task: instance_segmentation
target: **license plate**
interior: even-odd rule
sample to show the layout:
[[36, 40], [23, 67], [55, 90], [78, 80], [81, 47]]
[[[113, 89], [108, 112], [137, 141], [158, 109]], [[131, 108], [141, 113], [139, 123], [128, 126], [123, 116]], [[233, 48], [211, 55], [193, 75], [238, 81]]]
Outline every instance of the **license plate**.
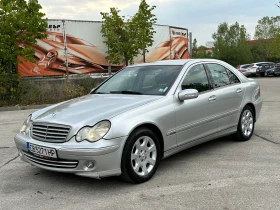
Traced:
[[56, 150], [53, 148], [46, 147], [33, 144], [32, 144], [28, 142], [27, 141], [27, 146], [28, 152], [30, 152], [36, 155], [38, 155], [42, 157], [57, 158]]

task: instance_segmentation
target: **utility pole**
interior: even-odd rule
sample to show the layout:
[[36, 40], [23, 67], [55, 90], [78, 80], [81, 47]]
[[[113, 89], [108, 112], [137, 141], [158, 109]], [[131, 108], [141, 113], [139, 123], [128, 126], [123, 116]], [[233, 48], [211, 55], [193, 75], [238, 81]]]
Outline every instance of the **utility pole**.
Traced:
[[68, 82], [69, 71], [68, 70], [68, 54], [67, 49], [66, 34], [66, 27], [65, 20], [62, 20], [63, 24], [63, 32], [64, 48], [65, 63], [66, 69], [66, 76]]
[[192, 51], [193, 47], [192, 40], [192, 32], [189, 32], [189, 54], [192, 58]]

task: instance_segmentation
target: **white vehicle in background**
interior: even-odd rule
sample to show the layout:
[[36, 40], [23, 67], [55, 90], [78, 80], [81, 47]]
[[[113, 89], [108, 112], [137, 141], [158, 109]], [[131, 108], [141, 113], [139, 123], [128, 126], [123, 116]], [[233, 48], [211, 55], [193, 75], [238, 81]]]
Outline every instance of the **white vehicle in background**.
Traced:
[[256, 62], [258, 63], [253, 63], [245, 70], [247, 71], [242, 71], [242, 73], [246, 76], [265, 76], [265, 70], [262, 70], [263, 65], [266, 65], [267, 63], [268, 66], [274, 63], [270, 62]]
[[251, 64], [242, 64], [238, 66], [237, 69], [239, 71], [242, 73], [247, 71], [247, 68], [251, 66]]

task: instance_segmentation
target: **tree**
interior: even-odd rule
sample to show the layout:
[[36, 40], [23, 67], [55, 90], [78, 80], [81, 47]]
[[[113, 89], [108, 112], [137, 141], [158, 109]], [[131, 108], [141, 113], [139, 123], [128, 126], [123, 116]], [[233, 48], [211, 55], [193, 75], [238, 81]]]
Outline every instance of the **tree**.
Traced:
[[197, 40], [198, 39], [194, 38], [193, 43], [192, 52], [192, 56], [193, 58], [197, 58], [198, 51]]
[[146, 59], [145, 56], [148, 51], [147, 48], [153, 45], [153, 36], [155, 32], [153, 28], [153, 24], [155, 24], [157, 20], [156, 16], [151, 12], [156, 8], [155, 6], [151, 6], [151, 7], [147, 4], [145, 0], [142, 0], [139, 6], [138, 11], [134, 16], [132, 19], [132, 24], [135, 24], [135, 27], [132, 28], [138, 29], [134, 32], [136, 32], [137, 46], [140, 50], [143, 56], [144, 63]]
[[263, 47], [264, 43], [261, 43], [264, 41], [260, 40], [255, 41], [253, 40], [250, 44], [250, 49], [252, 56], [252, 62], [268, 61], [267, 58], [266, 52], [265, 52]]
[[252, 59], [248, 41], [249, 40], [249, 36], [246, 32], [246, 28], [242, 25], [240, 26], [237, 22], [234, 24], [229, 26], [228, 23], [224, 22], [219, 25], [217, 31], [212, 36], [214, 40], [213, 58], [214, 57], [224, 61], [236, 66], [243, 63], [249, 63]]
[[193, 42], [192, 57], [193, 58], [212, 58], [212, 53], [208, 51], [207, 51], [205, 46], [201, 45], [198, 48], [197, 45], [197, 39], [195, 38]]
[[145, 56], [148, 51], [147, 48], [152, 46], [153, 40], [153, 35], [155, 32], [153, 28], [153, 25], [157, 20], [155, 16], [152, 12], [154, 10], [155, 6], [150, 7], [145, 0], [142, 0], [139, 6], [138, 12], [131, 18], [125, 20], [125, 16], [119, 16], [120, 10], [114, 8], [110, 8], [110, 13], [105, 13], [101, 12], [103, 22], [101, 30], [102, 36], [105, 37], [104, 43], [108, 46], [106, 59], [111, 63], [119, 63], [125, 61], [126, 65], [133, 62], [134, 57], [141, 53], [142, 53], [145, 63]]
[[124, 60], [127, 65], [133, 62], [133, 58], [138, 54], [138, 50], [136, 46], [136, 40], [134, 30], [135, 32], [135, 26], [129, 18], [126, 22], [123, 16], [121, 17], [119, 14], [120, 11], [115, 8], [110, 8], [110, 13], [101, 13], [103, 21], [101, 30], [102, 36], [106, 38], [104, 42], [108, 47], [106, 59], [111, 63], [119, 63]]
[[272, 60], [277, 61], [279, 61], [280, 57], [280, 34], [277, 34], [275, 38], [271, 41], [270, 56], [271, 59], [272, 57]]
[[28, 2], [24, 0], [0, 0], [0, 57], [3, 63], [7, 65], [7, 70], [11, 73], [15, 73], [15, 68], [12, 67], [18, 63], [18, 56], [22, 56], [25, 60], [34, 61], [34, 49], [33, 47], [36, 43], [36, 39], [46, 38], [47, 35], [45, 33], [47, 26], [47, 19], [44, 19], [45, 14], [40, 12], [41, 6], [37, 0], [29, 0]]
[[258, 24], [255, 29], [255, 34], [254, 38], [260, 41], [260, 43], [262, 50], [264, 54], [264, 59], [266, 60], [270, 58], [271, 57], [270, 52], [271, 54], [271, 48], [270, 50], [272, 42], [271, 39], [274, 39], [280, 32], [279, 22], [280, 20], [280, 16], [272, 17], [266, 17], [268, 16], [264, 17], [260, 20], [259, 19]]

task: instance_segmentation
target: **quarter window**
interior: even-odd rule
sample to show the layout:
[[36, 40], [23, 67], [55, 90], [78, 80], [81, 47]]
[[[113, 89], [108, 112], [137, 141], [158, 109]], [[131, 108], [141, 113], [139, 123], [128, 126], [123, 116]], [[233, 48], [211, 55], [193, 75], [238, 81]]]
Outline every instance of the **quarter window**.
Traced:
[[222, 87], [230, 84], [230, 82], [226, 69], [222, 66], [218, 64], [207, 64], [208, 67], [211, 73], [213, 79], [214, 85], [217, 89], [217, 87]]
[[186, 76], [183, 81], [182, 86], [181, 84], [182, 90], [187, 89], [195, 89], [199, 91], [197, 92], [201, 92], [206, 91], [211, 89], [206, 72], [202, 63], [191, 68], [188, 72]]
[[236, 75], [229, 70], [227, 69], [226, 68], [230, 81], [231, 84], [240, 83], [240, 81]]

